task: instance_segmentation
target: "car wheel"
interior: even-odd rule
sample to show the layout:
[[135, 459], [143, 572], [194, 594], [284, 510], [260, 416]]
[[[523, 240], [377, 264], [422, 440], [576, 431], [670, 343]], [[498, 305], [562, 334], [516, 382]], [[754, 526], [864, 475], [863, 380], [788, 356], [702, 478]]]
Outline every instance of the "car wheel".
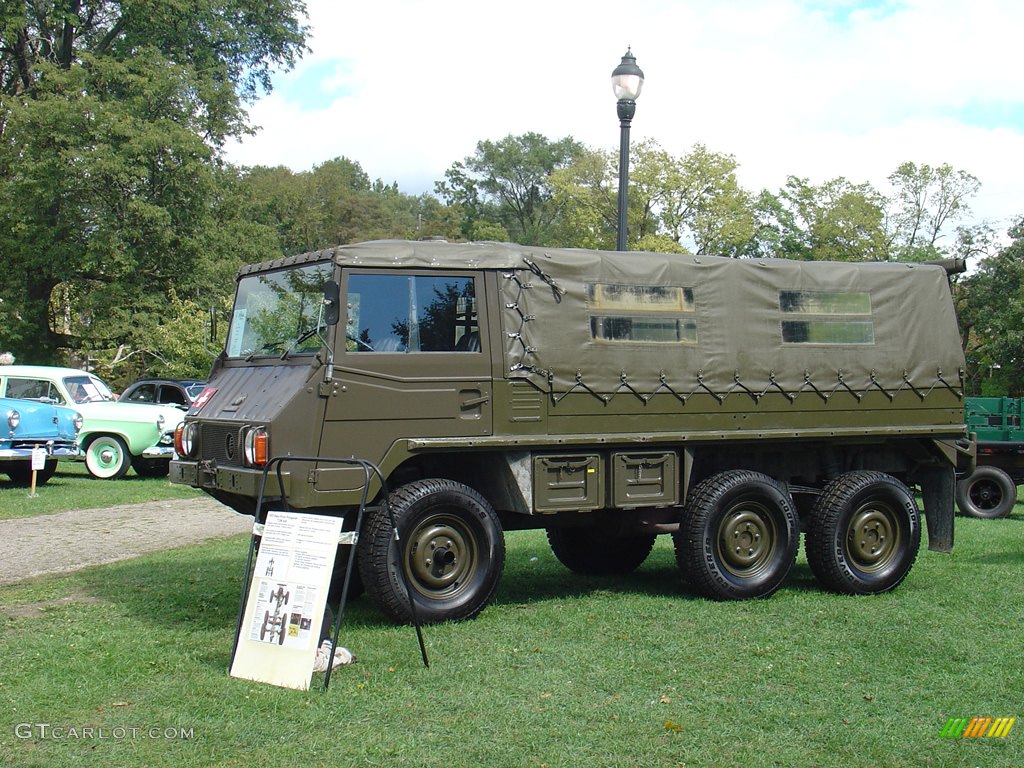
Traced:
[[571, 571], [584, 575], [624, 575], [632, 572], [644, 562], [653, 548], [656, 537], [652, 535], [622, 536], [611, 536], [596, 527], [549, 528], [547, 535], [550, 546], [556, 558]]
[[903, 483], [890, 475], [873, 471], [854, 471], [842, 475], [827, 486], [811, 513], [805, 546], [808, 562], [817, 579], [829, 589], [846, 594], [873, 594], [889, 591], [898, 585], [908, 574], [916, 558], [921, 536], [920, 517], [913, 495]]
[[120, 437], [113, 435], [101, 435], [91, 440], [86, 449], [86, 465], [89, 472], [92, 476], [101, 479], [117, 479], [123, 477], [131, 465], [131, 459], [126, 444]]
[[677, 562], [689, 581], [708, 597], [724, 600], [768, 597], [782, 585], [792, 567], [799, 545], [799, 519], [789, 495], [777, 481], [761, 473], [743, 470], [732, 470], [713, 475], [697, 485], [689, 495], [679, 531], [673, 535]]
[[967, 516], [984, 519], [996, 519], [1008, 516], [1016, 503], [1016, 487], [1013, 480], [1001, 469], [991, 466], [978, 466], [971, 475], [957, 483], [956, 490], [957, 505], [961, 513]]
[[366, 592], [384, 614], [399, 622], [437, 622], [475, 617], [492, 599], [503, 569], [505, 548], [500, 523], [491, 505], [478, 493], [469, 487], [450, 480], [432, 479], [411, 482], [392, 493], [389, 502], [399, 536], [394, 536], [387, 508], [379, 508], [369, 515], [358, 543], [357, 562]]

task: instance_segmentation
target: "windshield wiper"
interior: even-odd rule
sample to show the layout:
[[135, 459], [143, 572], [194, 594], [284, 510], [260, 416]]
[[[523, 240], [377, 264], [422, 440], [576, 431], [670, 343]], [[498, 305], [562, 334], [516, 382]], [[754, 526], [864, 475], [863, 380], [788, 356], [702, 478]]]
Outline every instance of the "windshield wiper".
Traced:
[[284, 351], [281, 356], [280, 360], [286, 360], [290, 352], [295, 348], [314, 336], [319, 334], [320, 330], [320, 326], [318, 323], [317, 325], [308, 329], [300, 334]]

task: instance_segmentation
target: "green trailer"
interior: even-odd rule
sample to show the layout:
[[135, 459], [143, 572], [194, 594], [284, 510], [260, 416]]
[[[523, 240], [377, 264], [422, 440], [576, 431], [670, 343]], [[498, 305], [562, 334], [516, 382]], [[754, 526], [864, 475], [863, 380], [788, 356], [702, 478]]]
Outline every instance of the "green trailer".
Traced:
[[966, 402], [966, 417], [968, 430], [975, 434], [977, 445], [977, 468], [957, 483], [957, 504], [962, 514], [973, 517], [991, 519], [1009, 516], [1017, 500], [1017, 485], [1024, 483], [1024, 427], [1021, 420], [1024, 409], [1024, 398], [996, 397], [967, 397]]

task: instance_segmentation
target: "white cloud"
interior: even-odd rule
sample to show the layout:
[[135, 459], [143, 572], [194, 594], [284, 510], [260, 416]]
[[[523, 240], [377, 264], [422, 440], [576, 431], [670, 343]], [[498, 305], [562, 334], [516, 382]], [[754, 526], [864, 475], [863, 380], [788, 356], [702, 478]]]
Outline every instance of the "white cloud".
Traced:
[[437, 0], [430, 2], [383, 0], [362, 4], [308, 0], [313, 50], [294, 72], [277, 76], [278, 89], [250, 109], [260, 134], [228, 149], [228, 159], [241, 164], [284, 165], [301, 171], [339, 155], [358, 161], [370, 177], [397, 182], [406, 193], [428, 192], [451, 164], [472, 153], [477, 141], [534, 131], [554, 139], [570, 135], [593, 147], [612, 149], [618, 146], [618, 124], [609, 76], [629, 44], [647, 77], [633, 124], [632, 139], [656, 138], [667, 150], [682, 155], [697, 141], [738, 158], [741, 182], [749, 189], [778, 189], [790, 173], [819, 182], [839, 176], [885, 189], [887, 176], [903, 161], [950, 165], [978, 176], [983, 186], [973, 205], [974, 215], [1003, 225], [1024, 213], [1024, 178], [1015, 163], [1024, 153], [1024, 70], [1015, 59], [1015, 36], [1024, 25], [1024, 5], [1008, 0], [877, 0], [863, 3], [822, 0], [558, 1], [521, 0], [514, 4]]

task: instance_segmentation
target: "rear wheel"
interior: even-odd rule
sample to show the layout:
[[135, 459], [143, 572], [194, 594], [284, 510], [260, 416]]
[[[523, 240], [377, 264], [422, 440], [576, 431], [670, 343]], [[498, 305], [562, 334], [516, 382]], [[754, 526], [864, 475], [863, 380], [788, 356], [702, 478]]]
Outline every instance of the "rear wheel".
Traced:
[[558, 560], [573, 572], [585, 575], [624, 575], [632, 572], [644, 562], [653, 548], [656, 536], [652, 535], [626, 536], [612, 536], [602, 532], [598, 527], [549, 528], [547, 535], [552, 551]]
[[117, 479], [123, 477], [131, 466], [131, 458], [125, 443], [121, 438], [115, 435], [100, 435], [92, 440], [85, 449], [87, 469], [92, 476], [101, 479]]
[[1009, 475], [999, 468], [990, 466], [978, 466], [971, 475], [957, 483], [956, 490], [957, 505], [962, 514], [972, 517], [986, 519], [994, 519], [1008, 516], [1016, 503], [1016, 487]]
[[467, 486], [450, 480], [432, 479], [412, 482], [392, 492], [389, 501], [398, 531], [397, 541], [393, 533], [387, 509], [378, 509], [369, 515], [357, 546], [357, 562], [366, 592], [384, 614], [399, 622], [436, 622], [473, 618], [492, 600], [503, 569], [505, 549], [500, 522], [490, 504], [478, 493]]
[[697, 485], [690, 494], [679, 530], [674, 536], [677, 562], [691, 583], [708, 596], [717, 599], [738, 599], [768, 597], [782, 585], [794, 562], [799, 543], [799, 519], [788, 494], [778, 482], [763, 474], [751, 471], [732, 470], [709, 477]]
[[820, 582], [834, 591], [849, 594], [875, 594], [893, 589], [906, 577], [915, 561], [920, 541], [920, 517], [913, 495], [903, 483], [890, 475], [873, 471], [855, 471], [844, 474], [827, 486], [811, 513], [805, 545], [809, 565]]

